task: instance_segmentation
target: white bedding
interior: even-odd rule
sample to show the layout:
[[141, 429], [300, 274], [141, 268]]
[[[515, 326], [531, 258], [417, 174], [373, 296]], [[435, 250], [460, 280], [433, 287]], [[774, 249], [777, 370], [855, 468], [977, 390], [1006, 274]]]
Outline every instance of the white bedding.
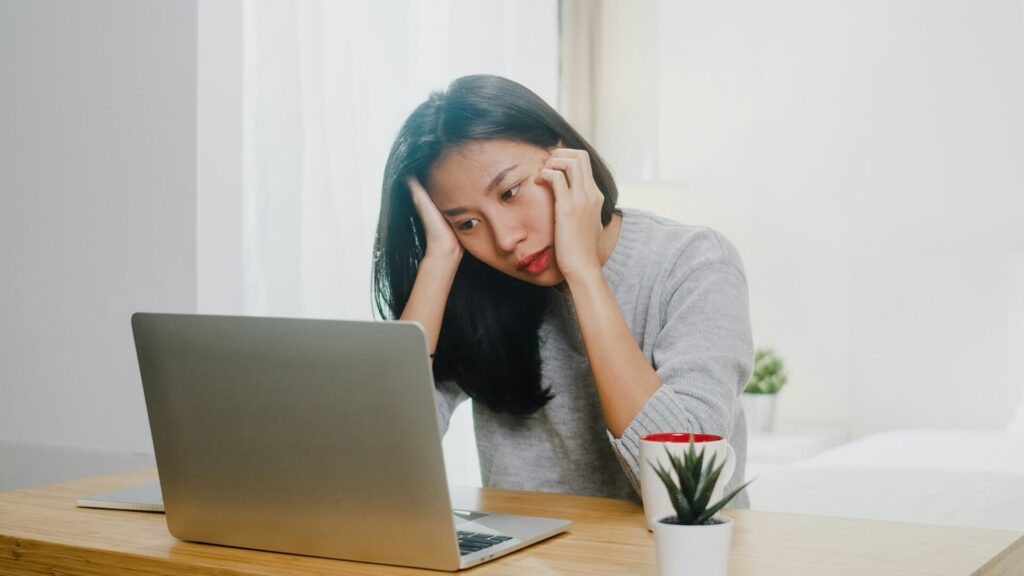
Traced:
[[1003, 432], [914, 430], [879, 433], [831, 449], [791, 467], [766, 471], [749, 488], [753, 509], [898, 521], [1008, 529], [1024, 531], [1024, 438]]
[[800, 463], [800, 467], [849, 467], [935, 469], [970, 472], [981, 471], [1024, 475], [1024, 438], [998, 431], [960, 430], [898, 430], [874, 434], [849, 443], [834, 447]]

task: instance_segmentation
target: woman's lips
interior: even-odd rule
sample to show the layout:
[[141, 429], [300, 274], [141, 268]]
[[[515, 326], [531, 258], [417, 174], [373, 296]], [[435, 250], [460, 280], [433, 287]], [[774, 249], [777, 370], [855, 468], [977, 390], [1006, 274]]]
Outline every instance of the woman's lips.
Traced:
[[545, 270], [548, 266], [550, 262], [550, 255], [551, 249], [549, 247], [525, 259], [524, 262], [519, 265], [519, 269], [529, 274], [537, 274]]

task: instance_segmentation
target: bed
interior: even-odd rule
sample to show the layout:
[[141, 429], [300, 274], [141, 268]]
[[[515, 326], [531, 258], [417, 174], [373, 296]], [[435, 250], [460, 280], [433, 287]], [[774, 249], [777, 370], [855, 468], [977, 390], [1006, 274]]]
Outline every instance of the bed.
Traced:
[[765, 471], [749, 488], [753, 508], [761, 510], [1024, 531], [1024, 432], [1012, 426], [1006, 431], [953, 430], [897, 430], [878, 433], [835, 447], [791, 466]]

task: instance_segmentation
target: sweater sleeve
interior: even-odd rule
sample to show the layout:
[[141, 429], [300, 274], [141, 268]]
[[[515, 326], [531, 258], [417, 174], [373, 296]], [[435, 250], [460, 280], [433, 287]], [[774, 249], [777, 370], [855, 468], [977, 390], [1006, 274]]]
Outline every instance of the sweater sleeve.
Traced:
[[608, 432], [608, 437], [624, 471], [639, 494], [639, 447], [641, 438], [650, 433], [690, 431], [716, 434], [728, 438], [732, 430], [734, 404], [750, 376], [753, 365], [753, 349], [745, 275], [737, 259], [735, 263], [728, 260], [707, 261], [682, 275], [677, 287], [668, 294], [663, 323], [653, 347], [653, 365], [663, 385], [649, 398], [618, 439]]
[[435, 385], [434, 393], [437, 408], [438, 426], [442, 437], [446, 434], [450, 421], [452, 415], [458, 405], [468, 398], [464, 391], [453, 381], [442, 381]]

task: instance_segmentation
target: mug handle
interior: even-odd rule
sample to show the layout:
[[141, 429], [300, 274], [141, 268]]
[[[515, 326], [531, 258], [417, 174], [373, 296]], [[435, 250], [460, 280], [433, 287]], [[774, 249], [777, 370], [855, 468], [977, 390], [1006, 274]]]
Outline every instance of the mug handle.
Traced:
[[733, 447], [728, 443], [726, 444], [727, 450], [727, 459], [726, 464], [718, 480], [724, 488], [731, 480], [736, 468], [736, 456]]

